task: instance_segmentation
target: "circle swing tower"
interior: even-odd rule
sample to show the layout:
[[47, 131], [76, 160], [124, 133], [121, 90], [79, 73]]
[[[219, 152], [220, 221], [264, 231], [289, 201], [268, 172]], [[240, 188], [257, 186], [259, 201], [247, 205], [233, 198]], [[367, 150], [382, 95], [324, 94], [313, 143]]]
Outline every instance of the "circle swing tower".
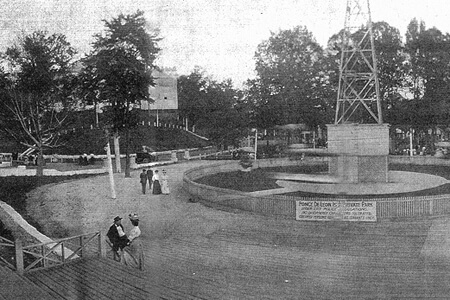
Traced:
[[369, 1], [347, 0], [344, 28], [342, 35], [342, 42], [338, 92], [334, 124], [327, 125], [328, 131], [328, 151], [331, 155], [329, 162], [329, 168], [330, 174], [339, 177], [341, 181], [350, 183], [365, 182], [388, 182], [389, 125], [383, 123], [377, 67]]

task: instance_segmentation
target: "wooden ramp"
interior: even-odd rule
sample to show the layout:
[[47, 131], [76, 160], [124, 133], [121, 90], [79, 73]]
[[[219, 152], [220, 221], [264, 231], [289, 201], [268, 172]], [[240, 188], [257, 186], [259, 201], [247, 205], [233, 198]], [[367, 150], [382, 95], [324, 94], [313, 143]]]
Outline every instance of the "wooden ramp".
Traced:
[[[30, 272], [25, 274], [25, 278], [33, 283], [42, 290], [52, 297], [43, 298], [44, 299], [71, 299], [75, 300], [82, 299], [109, 299], [161, 299], [161, 292], [158, 288], [157, 283], [158, 278], [149, 278], [145, 272], [128, 267], [121, 264], [110, 259], [92, 258], [90, 259], [82, 259], [56, 267]], [[38, 297], [36, 299], [42, 299]]]
[[46, 292], [23, 276], [18, 275], [17, 273], [4, 266], [0, 266], [0, 299], [3, 300], [34, 300], [41, 299], [45, 300], [50, 299], [54, 299], [51, 295]]

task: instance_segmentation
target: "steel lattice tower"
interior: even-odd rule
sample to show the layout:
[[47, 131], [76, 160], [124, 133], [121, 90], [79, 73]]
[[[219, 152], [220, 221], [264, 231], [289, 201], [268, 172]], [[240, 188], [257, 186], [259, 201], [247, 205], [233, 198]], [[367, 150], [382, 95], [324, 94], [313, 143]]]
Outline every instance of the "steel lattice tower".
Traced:
[[383, 123], [380, 99], [380, 95], [379, 84], [377, 74], [377, 67], [374, 44], [374, 40], [370, 10], [369, 0], [347, 0], [346, 14], [342, 39], [342, 47], [338, 93], [335, 120], [335, 124], [354, 123], [370, 123], [374, 121], [379, 124]]

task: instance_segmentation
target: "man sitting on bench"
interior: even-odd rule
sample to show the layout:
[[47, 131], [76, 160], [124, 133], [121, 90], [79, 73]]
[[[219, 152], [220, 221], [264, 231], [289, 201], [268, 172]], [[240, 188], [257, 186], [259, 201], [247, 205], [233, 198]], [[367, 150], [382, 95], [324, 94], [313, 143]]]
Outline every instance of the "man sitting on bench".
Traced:
[[127, 245], [128, 241], [128, 239], [124, 231], [121, 221], [122, 218], [118, 216], [117, 215], [114, 219], [114, 224], [112, 224], [108, 231], [107, 236], [112, 245], [113, 250], [114, 250], [117, 254], [119, 249], [121, 250]]

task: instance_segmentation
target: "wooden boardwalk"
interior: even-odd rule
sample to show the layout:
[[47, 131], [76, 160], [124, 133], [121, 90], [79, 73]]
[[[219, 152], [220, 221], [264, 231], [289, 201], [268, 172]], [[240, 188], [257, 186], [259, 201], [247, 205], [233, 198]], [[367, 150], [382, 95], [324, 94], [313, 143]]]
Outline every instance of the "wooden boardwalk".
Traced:
[[47, 293], [50, 296], [42, 299], [68, 299], [72, 300], [87, 299], [97, 300], [132, 299], [189, 299], [190, 295], [184, 295], [180, 292], [163, 287], [159, 283], [159, 279], [158, 272], [147, 272], [134, 269], [123, 265], [110, 259], [91, 258], [93, 259], [83, 259], [57, 267], [31, 272], [25, 275], [26, 279]]
[[54, 299], [53, 297], [25, 277], [19, 275], [15, 272], [4, 266], [0, 266], [0, 300], [13, 300], [17, 299], [24, 300], [34, 300], [41, 299], [45, 300], [50, 299]]
[[191, 299], [401, 299], [450, 299], [450, 287], [447, 283], [450, 278], [449, 267], [440, 259], [433, 261], [425, 258], [421, 255], [432, 221], [370, 224], [365, 225], [308, 223], [296, 227], [294, 222], [286, 221], [277, 222], [255, 218], [252, 223], [218, 228], [207, 235], [184, 235], [174, 234], [147, 247], [146, 270], [141, 271], [124, 266], [110, 259], [91, 258], [78, 260], [61, 266], [29, 272], [23, 277], [9, 270], [1, 269], [1, 279], [0, 299]]
[[201, 299], [160, 284], [159, 279], [159, 271], [155, 270], [151, 272], [140, 271], [123, 265], [110, 259], [92, 258], [88, 259], [82, 259], [63, 265], [29, 272], [22, 276], [5, 267], [0, 266], [0, 300], [56, 300], [69, 300], [90, 299], [94, 300], [153, 299]]

